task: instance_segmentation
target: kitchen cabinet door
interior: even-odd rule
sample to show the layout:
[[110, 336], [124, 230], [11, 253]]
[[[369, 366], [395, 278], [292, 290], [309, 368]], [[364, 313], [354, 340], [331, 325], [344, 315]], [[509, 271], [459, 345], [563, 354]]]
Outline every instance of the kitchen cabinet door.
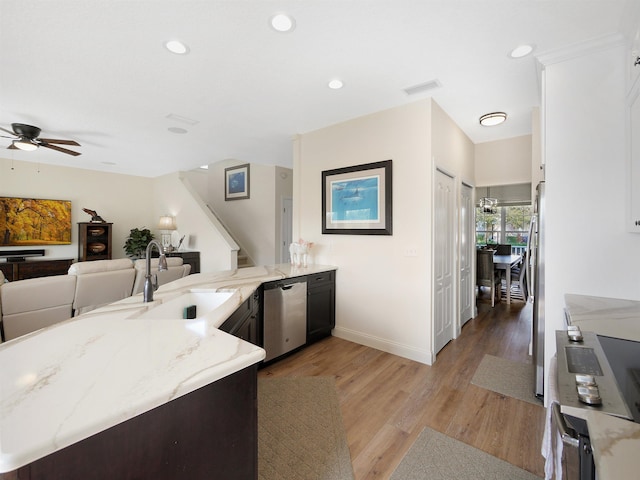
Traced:
[[330, 271], [313, 275], [309, 275], [307, 281], [307, 344], [312, 343], [331, 334], [331, 330], [335, 327], [335, 271]]

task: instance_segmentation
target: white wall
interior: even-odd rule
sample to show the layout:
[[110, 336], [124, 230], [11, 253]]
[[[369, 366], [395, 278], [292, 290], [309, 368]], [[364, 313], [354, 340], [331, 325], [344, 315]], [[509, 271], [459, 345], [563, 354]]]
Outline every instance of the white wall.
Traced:
[[[433, 166], [431, 140], [432, 117], [432, 101], [425, 100], [369, 115], [299, 136], [294, 143], [294, 234], [315, 243], [311, 256], [315, 263], [338, 265], [336, 297], [336, 326], [334, 335], [425, 363], [432, 362], [431, 289], [431, 220]], [[363, 235], [322, 235], [321, 230], [321, 171], [392, 159], [393, 162], [393, 236]], [[439, 111], [436, 130], [443, 129], [445, 138], [451, 138], [443, 119], [445, 115]], [[449, 144], [449, 152], [457, 150], [457, 141], [442, 141]], [[406, 249], [416, 249], [417, 257], [406, 256]], [[452, 169], [457, 170], [456, 163], [449, 154]], [[465, 176], [472, 170], [470, 157]], [[469, 148], [466, 142], [461, 151]]]
[[[72, 200], [72, 244], [67, 246], [53, 246], [45, 247], [45, 255], [49, 258], [78, 258], [78, 230], [77, 223], [90, 221], [90, 216], [82, 211], [82, 207], [94, 210], [106, 221], [113, 223], [112, 242], [113, 240], [112, 254], [114, 258], [125, 258], [124, 243], [131, 229], [145, 227], [154, 230], [158, 222], [153, 203], [153, 179], [128, 175], [114, 174], [76, 168], [62, 167], [0, 158], [0, 195], [4, 196], [27, 197]], [[0, 247], [5, 250], [19, 247]]]
[[614, 37], [590, 44], [588, 50], [572, 49], [564, 58], [560, 52], [539, 59], [545, 65], [544, 74], [543, 122], [545, 139], [543, 148], [546, 165], [547, 218], [546, 223], [546, 332], [545, 353], [546, 365], [555, 351], [554, 330], [563, 328], [564, 293], [570, 293], [640, 300], [640, 235], [625, 232], [625, 159], [626, 155], [625, 124], [625, 50], [619, 39]]
[[532, 135], [526, 135], [513, 138], [476, 144], [475, 149], [475, 176], [476, 186], [501, 185], [519, 184], [532, 182], [532, 174], [531, 170], [532, 160]]

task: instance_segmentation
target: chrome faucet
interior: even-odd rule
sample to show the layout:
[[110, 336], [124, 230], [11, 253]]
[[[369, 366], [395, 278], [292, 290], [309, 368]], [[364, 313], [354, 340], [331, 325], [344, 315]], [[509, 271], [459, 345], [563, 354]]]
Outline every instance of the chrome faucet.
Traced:
[[162, 246], [155, 240], [151, 240], [146, 248], [146, 270], [143, 294], [144, 302], [153, 302], [153, 293], [158, 287], [157, 275], [155, 275], [155, 282], [152, 282], [151, 267], [151, 251], [153, 246], [155, 245], [160, 255], [159, 258], [158, 271], [164, 271], [168, 269], [165, 254]]

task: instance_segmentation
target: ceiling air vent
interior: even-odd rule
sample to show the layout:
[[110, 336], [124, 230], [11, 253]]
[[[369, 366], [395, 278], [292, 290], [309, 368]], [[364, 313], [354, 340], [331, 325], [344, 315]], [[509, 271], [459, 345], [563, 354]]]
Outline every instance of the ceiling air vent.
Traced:
[[404, 92], [408, 95], [414, 95], [427, 92], [427, 91], [442, 87], [440, 82], [436, 79], [429, 81], [424, 83], [409, 87], [404, 89]]

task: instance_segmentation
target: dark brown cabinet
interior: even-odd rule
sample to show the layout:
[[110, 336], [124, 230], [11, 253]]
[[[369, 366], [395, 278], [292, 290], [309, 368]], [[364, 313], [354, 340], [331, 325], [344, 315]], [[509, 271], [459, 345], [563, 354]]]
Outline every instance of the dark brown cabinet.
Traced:
[[331, 330], [335, 327], [335, 271], [328, 271], [307, 276], [307, 344], [312, 343], [331, 334]]
[[170, 252], [166, 252], [166, 257], [179, 257], [183, 259], [183, 264], [191, 264], [191, 269], [190, 274], [200, 273], [200, 253], [197, 251], [174, 251]]
[[262, 344], [260, 328], [262, 324], [261, 317], [261, 293], [259, 288], [220, 326], [220, 330], [224, 331], [253, 344], [261, 346]]
[[0, 268], [7, 280], [12, 281], [41, 277], [66, 274], [73, 261], [72, 259], [54, 259], [50, 260], [40, 259], [32, 259], [30, 260], [0, 263]]
[[112, 223], [107, 223], [81, 222], [77, 224], [79, 228], [78, 235], [78, 261], [108, 260], [112, 258]]
[[184, 480], [236, 479], [241, 480], [254, 480], [258, 478], [257, 461], [257, 364], [246, 368], [132, 418], [33, 462], [12, 472], [0, 473], [0, 480], [28, 479], [33, 480], [102, 480], [125, 479]]

